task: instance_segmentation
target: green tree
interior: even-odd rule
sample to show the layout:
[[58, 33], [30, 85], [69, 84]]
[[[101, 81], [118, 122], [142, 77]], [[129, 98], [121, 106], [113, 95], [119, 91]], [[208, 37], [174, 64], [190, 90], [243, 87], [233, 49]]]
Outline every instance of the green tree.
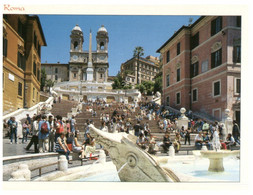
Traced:
[[137, 89], [142, 93], [144, 93], [146, 90], [145, 86], [141, 83], [142, 84], [137, 84], [135, 87], [135, 89]]
[[162, 72], [159, 72], [155, 77], [154, 90], [154, 95], [157, 91], [161, 93], [162, 93]]
[[114, 81], [112, 85], [113, 89], [122, 89], [124, 85], [123, 79], [121, 75], [120, 74], [119, 72], [114, 79]]
[[46, 87], [50, 87], [49, 88], [54, 86], [55, 81], [53, 81], [50, 79], [48, 80], [46, 80], [45, 85]]
[[133, 56], [136, 57], [137, 57], [137, 84], [139, 84], [139, 61], [140, 57], [144, 55], [144, 49], [140, 46], [136, 46], [138, 47], [135, 47], [134, 51], [133, 54], [134, 52]]
[[41, 83], [40, 90], [43, 91], [44, 86], [45, 88], [46, 80], [46, 75], [47, 77], [46, 73], [45, 68], [42, 68], [41, 71]]

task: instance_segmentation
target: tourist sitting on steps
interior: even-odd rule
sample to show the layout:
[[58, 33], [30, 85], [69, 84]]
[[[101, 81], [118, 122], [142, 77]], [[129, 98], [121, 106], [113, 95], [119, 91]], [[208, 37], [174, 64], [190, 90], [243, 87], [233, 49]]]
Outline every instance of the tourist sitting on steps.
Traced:
[[145, 150], [146, 149], [148, 144], [148, 140], [146, 139], [145, 138], [143, 133], [140, 133], [140, 134], [136, 142], [137, 145], [141, 148]]
[[236, 145], [235, 139], [233, 137], [231, 133], [229, 133], [226, 139], [226, 142], [225, 143], [227, 147], [227, 149], [231, 149], [231, 147]]
[[211, 148], [210, 139], [207, 132], [204, 132], [203, 135], [203, 140], [202, 144], [205, 144], [207, 147], [209, 151]]
[[82, 158], [80, 157], [84, 156], [84, 146], [83, 146], [80, 144], [79, 144], [78, 140], [79, 130], [76, 130], [74, 134], [74, 137], [72, 143], [72, 151], [75, 153], [81, 154], [80, 155], [79, 157]]
[[177, 154], [180, 149], [181, 144], [180, 143], [181, 137], [179, 133], [176, 133], [176, 135], [175, 139], [173, 143], [174, 149], [175, 147], [175, 151]]
[[148, 151], [148, 153], [152, 154], [156, 154], [158, 150], [158, 146], [156, 145], [155, 136], [154, 137], [151, 133], [149, 143], [148, 148], [149, 146]]
[[203, 132], [200, 132], [196, 135], [195, 140], [195, 146], [197, 150], [201, 150], [203, 140], [202, 133]]
[[95, 145], [95, 139], [92, 137], [91, 137], [90, 133], [87, 133], [86, 135], [87, 137], [85, 141], [84, 141], [82, 145], [84, 145], [84, 151], [81, 155], [81, 157], [82, 159], [87, 157], [89, 154], [94, 153], [96, 148]]
[[69, 160], [70, 149], [69, 149], [67, 144], [66, 142], [66, 138], [64, 132], [62, 132], [61, 134], [60, 132], [60, 136], [56, 139], [55, 149], [57, 153], [58, 152], [60, 154], [62, 154], [66, 156], [66, 160], [67, 159], [69, 164], [72, 164]]
[[165, 133], [165, 135], [163, 139], [163, 144], [161, 145], [163, 148], [165, 153], [167, 153], [169, 149], [169, 148], [172, 144], [171, 140], [170, 139], [170, 134], [169, 133]]

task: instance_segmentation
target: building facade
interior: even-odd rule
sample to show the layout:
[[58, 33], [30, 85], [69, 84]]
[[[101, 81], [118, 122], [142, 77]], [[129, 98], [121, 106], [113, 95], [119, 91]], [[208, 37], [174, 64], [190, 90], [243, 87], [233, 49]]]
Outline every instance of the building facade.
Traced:
[[179, 109], [184, 107], [193, 111], [205, 114], [218, 120], [222, 120], [225, 115], [225, 109], [230, 109], [230, 117], [240, 122], [240, 92], [241, 58], [241, 16], [201, 16], [194, 24], [187, 26], [183, 26], [165, 43], [157, 50], [163, 57], [163, 104]]
[[137, 57], [134, 57], [121, 64], [121, 68], [120, 73], [121, 75], [124, 79], [126, 83], [127, 84], [131, 84], [132, 86], [136, 84], [137, 84], [137, 78], [139, 75], [139, 83], [141, 83], [144, 81], [152, 81], [154, 82], [155, 77], [159, 72], [159, 61], [158, 57], [150, 56], [148, 56], [145, 58], [140, 57], [139, 60], [139, 69], [138, 66], [138, 61]]
[[69, 64], [62, 64], [59, 62], [57, 63], [42, 63], [41, 65], [41, 69], [45, 69], [45, 71], [47, 75], [46, 79], [49, 80], [49, 79], [53, 81], [55, 83], [63, 82], [64, 81], [68, 81], [69, 79]]
[[28, 108], [33, 106], [37, 104], [40, 100], [40, 83], [41, 61], [41, 46], [46, 46], [46, 42], [40, 22], [39, 17], [35, 15], [34, 16], [24, 15], [18, 15], [4, 14], [3, 17], [3, 115], [9, 113], [21, 108]]

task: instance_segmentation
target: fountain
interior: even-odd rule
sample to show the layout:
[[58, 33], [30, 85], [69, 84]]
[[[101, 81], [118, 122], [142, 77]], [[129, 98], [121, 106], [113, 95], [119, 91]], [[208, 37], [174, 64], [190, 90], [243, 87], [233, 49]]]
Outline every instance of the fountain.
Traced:
[[213, 150], [205, 151], [200, 151], [201, 156], [209, 159], [210, 163], [209, 166], [208, 171], [213, 172], [223, 172], [224, 170], [223, 162], [223, 158], [230, 156], [232, 156], [239, 155], [240, 151], [238, 150], [232, 151], [224, 150], [220, 150], [220, 145], [221, 147], [219, 136], [217, 130], [216, 130], [213, 135], [213, 140], [212, 144], [213, 146]]
[[145, 151], [141, 149], [135, 144], [137, 138], [131, 134], [121, 133], [110, 133], [104, 132], [96, 128], [92, 125], [90, 125], [90, 129], [91, 135], [95, 137], [96, 141], [102, 145], [109, 153], [110, 157], [116, 168], [121, 181], [152, 182], [180, 182], [179, 178], [168, 168], [162, 168], [159, 164], [150, 154]]

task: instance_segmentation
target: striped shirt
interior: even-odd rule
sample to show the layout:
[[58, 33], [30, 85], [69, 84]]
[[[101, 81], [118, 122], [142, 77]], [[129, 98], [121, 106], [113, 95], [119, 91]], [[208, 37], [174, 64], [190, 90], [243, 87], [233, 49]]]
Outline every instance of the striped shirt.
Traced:
[[60, 144], [59, 141], [60, 140], [62, 144], [62, 145], [66, 145], [64, 144], [65, 142], [65, 136], [64, 138], [58, 137], [56, 141], [55, 148], [55, 150], [63, 149]]

